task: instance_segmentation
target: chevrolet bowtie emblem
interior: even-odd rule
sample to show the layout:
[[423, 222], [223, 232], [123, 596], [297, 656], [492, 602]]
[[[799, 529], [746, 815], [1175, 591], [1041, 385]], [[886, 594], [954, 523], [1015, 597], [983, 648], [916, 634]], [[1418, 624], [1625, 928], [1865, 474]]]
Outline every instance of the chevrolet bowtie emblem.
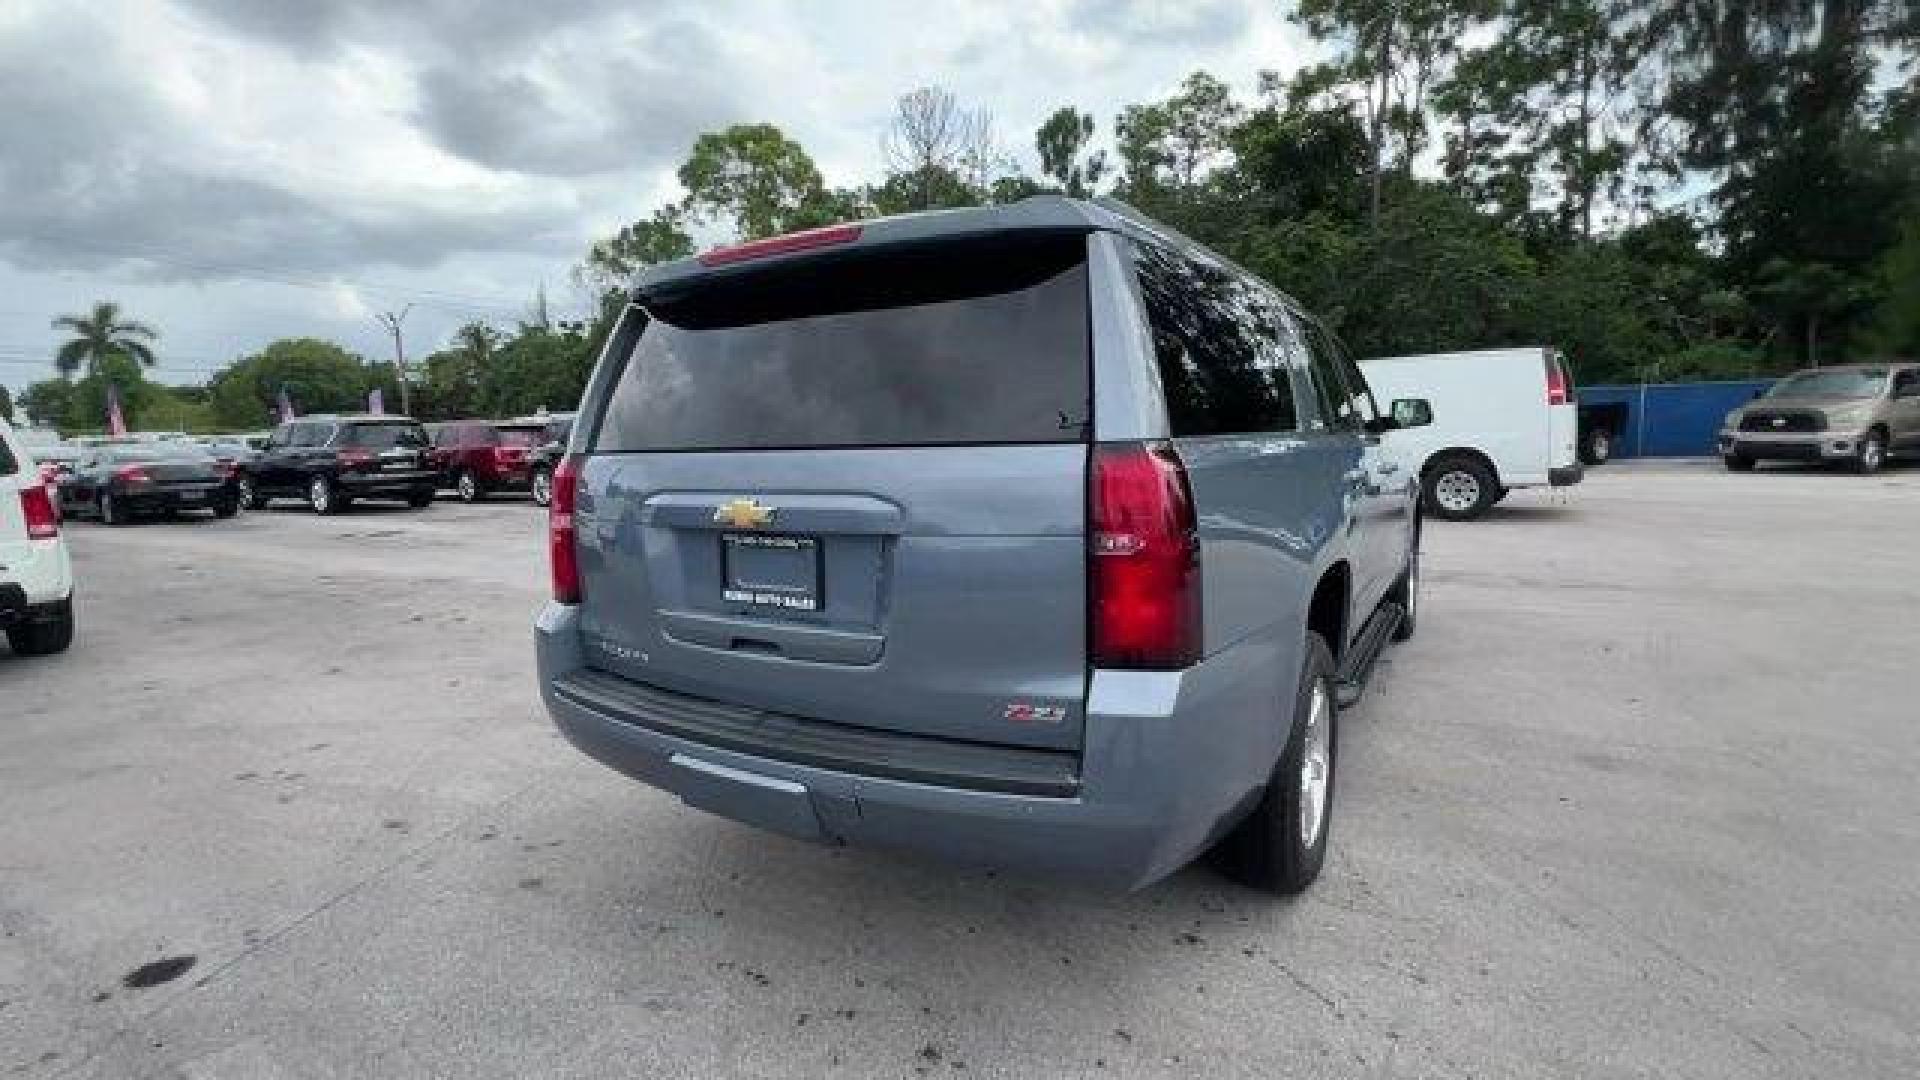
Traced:
[[713, 517], [714, 522], [737, 528], [758, 528], [771, 524], [777, 508], [762, 505], [752, 498], [737, 498], [718, 506]]

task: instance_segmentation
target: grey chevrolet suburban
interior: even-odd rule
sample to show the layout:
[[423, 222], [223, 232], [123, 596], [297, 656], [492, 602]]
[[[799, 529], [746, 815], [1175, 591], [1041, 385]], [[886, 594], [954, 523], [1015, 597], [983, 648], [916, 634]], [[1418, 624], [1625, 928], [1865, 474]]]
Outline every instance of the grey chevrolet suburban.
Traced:
[[1150, 884], [1211, 849], [1230, 873], [1254, 887], [1297, 893], [1314, 880], [1326, 855], [1340, 708], [1353, 703], [1385, 642], [1412, 635], [1419, 580], [1418, 485], [1381, 446], [1391, 430], [1431, 421], [1426, 402], [1406, 399], [1382, 415], [1345, 348], [1300, 307], [1251, 276], [1122, 205], [1042, 197], [1010, 205], [881, 219], [756, 241], [653, 268], [640, 281], [594, 372], [552, 490], [549, 537], [554, 596], [535, 626], [542, 696], [562, 732], [585, 753], [700, 808], [804, 839], [878, 846], [1122, 887]]

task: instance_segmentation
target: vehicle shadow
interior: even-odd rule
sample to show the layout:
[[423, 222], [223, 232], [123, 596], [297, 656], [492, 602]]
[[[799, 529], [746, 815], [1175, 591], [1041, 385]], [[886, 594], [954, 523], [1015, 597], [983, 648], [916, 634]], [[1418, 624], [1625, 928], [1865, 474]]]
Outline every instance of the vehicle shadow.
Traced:
[[[727, 1033], [782, 1032], [792, 1035], [793, 1075], [806, 1074], [807, 1041], [829, 1036], [828, 1048], [872, 1041], [875, 1028], [940, 1047], [949, 1058], [1016, 1046], [1083, 1058], [1085, 1065], [1131, 1058], [1134, 1039], [1178, 1022], [1165, 1011], [1170, 997], [1202, 1009], [1252, 994], [1283, 1010], [1297, 997], [1317, 1008], [1292, 973], [1315, 959], [1294, 956], [1288, 942], [1311, 931], [1316, 895], [1291, 901], [1246, 890], [1199, 863], [1137, 893], [1106, 892], [979, 869], [964, 869], [890, 853], [803, 844], [717, 819], [695, 816], [674, 822], [672, 850], [591, 852], [605, 833], [569, 846], [580, 934], [621, 951], [626, 980], [645, 978], [663, 1013], [722, 997]], [[631, 821], [636, 835], [659, 828], [656, 803], [653, 822]], [[1341, 888], [1332, 872], [1316, 888]]]

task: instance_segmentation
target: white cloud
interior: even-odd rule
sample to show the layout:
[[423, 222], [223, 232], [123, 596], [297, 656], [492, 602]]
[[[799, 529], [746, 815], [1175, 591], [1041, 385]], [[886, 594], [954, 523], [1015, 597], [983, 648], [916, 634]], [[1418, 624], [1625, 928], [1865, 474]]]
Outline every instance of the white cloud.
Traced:
[[109, 296], [163, 329], [164, 377], [183, 381], [281, 335], [326, 335], [370, 356], [388, 347], [369, 313], [415, 301], [408, 324], [410, 352], [433, 347], [469, 318], [512, 319], [543, 282], [558, 305], [573, 300], [566, 274], [588, 242], [677, 194], [673, 172], [698, 132], [733, 122], [772, 121], [804, 144], [835, 184], [869, 181], [880, 171], [879, 139], [899, 93], [934, 82], [993, 112], [1002, 141], [1032, 170], [1031, 132], [1052, 109], [1068, 103], [1094, 113], [1104, 137], [1124, 105], [1166, 95], [1191, 70], [1206, 68], [1250, 95], [1258, 69], [1296, 67], [1309, 47], [1269, 0], [1062, 0], [932, 5], [873, 0], [778, 4], [756, 0], [552, 0], [548, 3], [354, 0], [15, 0], [0, 7], [0, 381], [16, 387], [50, 372], [51, 317]]

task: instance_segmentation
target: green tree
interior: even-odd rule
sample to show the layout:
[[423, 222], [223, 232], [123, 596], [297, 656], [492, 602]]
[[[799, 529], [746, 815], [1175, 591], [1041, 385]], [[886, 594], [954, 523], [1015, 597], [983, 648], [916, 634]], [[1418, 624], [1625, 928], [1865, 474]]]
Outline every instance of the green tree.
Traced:
[[570, 323], [551, 329], [524, 325], [520, 332], [500, 346], [481, 375], [479, 393], [481, 409], [488, 415], [505, 416], [530, 414], [542, 409], [561, 411], [576, 409], [595, 359], [590, 328]]
[[1123, 170], [1122, 185], [1128, 192], [1191, 191], [1209, 168], [1220, 162], [1229, 149], [1230, 131], [1242, 113], [1228, 86], [1206, 72], [1196, 71], [1187, 77], [1176, 94], [1162, 102], [1131, 106], [1116, 120], [1118, 150]]
[[1883, 356], [1920, 357], [1920, 207], [1904, 219], [1897, 243], [1887, 251], [1879, 266], [1881, 299], [1867, 342], [1868, 349]]
[[14, 408], [11, 395], [7, 387], [0, 385], [0, 419], [12, 424], [14, 418]]
[[817, 167], [804, 149], [772, 124], [740, 124], [699, 136], [687, 161], [681, 167], [677, 175], [687, 194], [684, 207], [691, 212], [729, 220], [740, 239], [757, 239], [821, 223], [832, 201]]
[[481, 408], [483, 378], [503, 340], [498, 330], [484, 323], [476, 321], [460, 326], [448, 347], [429, 355], [424, 362], [425, 380], [417, 410], [424, 418], [449, 419], [475, 416]]
[[1370, 151], [1369, 218], [1378, 221], [1383, 204], [1384, 174], [1390, 168], [1391, 142], [1398, 139], [1398, 169], [1408, 175], [1426, 140], [1428, 99], [1469, 30], [1491, 15], [1495, 4], [1481, 0], [1301, 0], [1292, 17], [1316, 39], [1333, 43], [1337, 51], [1327, 81], [1361, 88]]
[[639, 272], [649, 266], [689, 256], [694, 250], [693, 242], [685, 227], [685, 212], [679, 207], [668, 206], [659, 209], [650, 217], [631, 223], [609, 238], [593, 245], [581, 269], [581, 277], [597, 290], [630, 288]]
[[68, 331], [73, 335], [60, 346], [55, 355], [54, 366], [63, 377], [70, 378], [83, 369], [90, 375], [109, 356], [128, 356], [144, 366], [151, 366], [157, 361], [150, 345], [160, 337], [156, 329], [140, 321], [124, 318], [117, 302], [99, 301], [84, 315], [68, 315], [55, 318], [52, 323], [53, 328]]
[[[209, 395], [214, 418], [225, 427], [237, 429], [255, 428], [272, 423], [278, 394], [283, 387], [298, 413], [359, 411], [364, 408], [375, 378], [363, 360], [332, 342], [313, 338], [293, 338], [276, 340], [257, 353], [234, 362], [214, 375]], [[383, 391], [390, 402], [397, 404], [397, 389]]]
[[1075, 198], [1086, 198], [1093, 194], [1105, 172], [1106, 160], [1104, 151], [1090, 149], [1096, 127], [1095, 117], [1069, 106], [1063, 106], [1050, 115], [1035, 132], [1035, 144], [1043, 176], [1047, 177], [1064, 193]]
[[110, 350], [94, 361], [88, 374], [74, 384], [60, 426], [67, 431], [106, 430], [108, 420], [108, 386], [118, 390], [122, 416], [130, 431], [154, 425], [147, 414], [160, 399], [159, 389], [145, 380], [140, 362], [128, 354]]
[[17, 407], [30, 426], [56, 428], [63, 423], [72, 398], [74, 384], [63, 378], [56, 378], [31, 383], [18, 397]]

